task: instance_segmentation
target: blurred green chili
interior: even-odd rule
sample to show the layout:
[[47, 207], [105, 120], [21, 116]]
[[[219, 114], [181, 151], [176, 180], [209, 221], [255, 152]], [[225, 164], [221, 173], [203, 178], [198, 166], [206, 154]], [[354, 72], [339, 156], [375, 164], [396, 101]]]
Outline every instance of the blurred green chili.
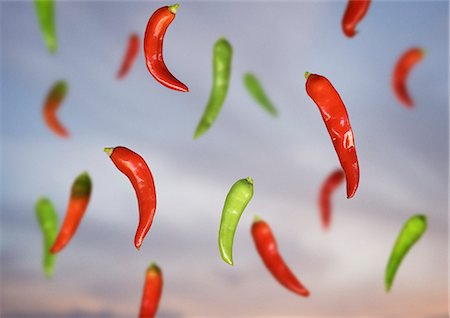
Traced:
[[233, 265], [232, 251], [234, 238], [238, 223], [243, 212], [253, 195], [253, 181], [251, 177], [247, 177], [246, 179], [241, 179], [234, 183], [227, 195], [224, 205], [221, 218], [218, 241], [220, 251], [222, 259], [228, 264]]
[[231, 72], [232, 50], [231, 44], [224, 38], [220, 38], [214, 45], [213, 54], [213, 84], [208, 103], [201, 119], [197, 127], [194, 135], [194, 139], [198, 139], [202, 135], [209, 129], [216, 119], [220, 112], [228, 91], [230, 76]]
[[55, 25], [54, 12], [54, 0], [34, 0], [35, 7], [38, 20], [43, 37], [47, 47], [50, 53], [56, 53], [57, 47], [57, 41]]
[[427, 226], [427, 217], [424, 215], [415, 215], [408, 219], [399, 234], [395, 243], [388, 262], [385, 273], [385, 286], [386, 292], [389, 292], [392, 286], [393, 281], [395, 277], [397, 270], [405, 256], [413, 245], [417, 242], [426, 230]]
[[243, 78], [244, 84], [247, 90], [252, 97], [268, 112], [273, 116], [277, 116], [278, 112], [270, 100], [267, 96], [260, 82], [255, 75], [250, 73], [246, 73]]
[[43, 238], [43, 257], [42, 261], [43, 269], [44, 273], [47, 278], [51, 278], [53, 274], [56, 260], [56, 255], [50, 253], [50, 249], [54, 242], [58, 233], [58, 217], [53, 205], [51, 201], [47, 198], [40, 198], [37, 202], [35, 208], [36, 212], [36, 216], [42, 232]]

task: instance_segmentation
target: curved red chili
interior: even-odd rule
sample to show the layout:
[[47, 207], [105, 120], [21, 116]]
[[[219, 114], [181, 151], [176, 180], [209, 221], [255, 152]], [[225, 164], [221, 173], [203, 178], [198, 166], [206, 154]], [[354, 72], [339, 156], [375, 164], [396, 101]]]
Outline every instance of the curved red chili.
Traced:
[[307, 297], [310, 293], [298, 280], [285, 263], [278, 251], [277, 245], [276, 241], [268, 224], [264, 221], [257, 217], [256, 216], [251, 229], [252, 236], [256, 246], [256, 248], [265, 265], [278, 282], [291, 291], [302, 296]]
[[136, 33], [132, 33], [129, 38], [127, 50], [124, 58], [120, 68], [117, 75], [117, 78], [122, 78], [126, 76], [137, 57], [139, 49], [139, 37]]
[[162, 292], [163, 282], [163, 278], [161, 270], [156, 264], [152, 263], [148, 268], [146, 272], [146, 277], [144, 285], [139, 316], [139, 318], [151, 318], [155, 316], [157, 311], [160, 299]]
[[53, 245], [49, 251], [54, 254], [62, 250], [70, 241], [74, 235], [85, 213], [90, 199], [92, 188], [92, 183], [88, 173], [84, 172], [77, 177], [74, 182], [71, 189], [71, 193], [64, 221], [61, 227], [58, 235]]
[[367, 12], [371, 2], [370, 0], [349, 0], [344, 14], [342, 22], [342, 26], [344, 34], [348, 37], [352, 37], [356, 35], [357, 31], [355, 29], [358, 23], [363, 19]]
[[163, 54], [163, 44], [164, 36], [168, 27], [174, 19], [179, 5], [175, 3], [174, 5], [161, 7], [153, 13], [148, 22], [145, 33], [144, 44], [144, 51], [147, 67], [150, 72], [155, 79], [166, 87], [179, 91], [188, 92], [188, 87], [173, 76], [164, 63]]
[[156, 192], [153, 177], [149, 168], [145, 161], [140, 155], [125, 147], [120, 146], [113, 148], [104, 148], [105, 151], [119, 170], [128, 177], [136, 193], [139, 210], [139, 224], [135, 236], [134, 244], [138, 250], [139, 250], [146, 235], [152, 224], [156, 208]]
[[307, 93], [317, 105], [319, 109], [332, 141], [342, 167], [345, 173], [347, 186], [347, 198], [353, 197], [358, 187], [359, 181], [359, 168], [353, 134], [346, 108], [338, 93], [326, 77], [311, 73], [305, 73], [306, 83], [306, 89]]
[[331, 195], [339, 185], [343, 182], [344, 178], [344, 174], [341, 169], [337, 169], [331, 173], [323, 183], [319, 193], [319, 206], [321, 214], [321, 218], [324, 229], [328, 229], [330, 223], [331, 217]]
[[408, 76], [413, 67], [422, 60], [425, 54], [425, 50], [418, 48], [411, 48], [401, 55], [394, 69], [392, 80], [392, 85], [395, 93], [397, 97], [405, 106], [409, 107], [413, 107], [414, 103], [407, 89], [407, 82]]
[[50, 90], [45, 101], [43, 109], [43, 116], [46, 123], [49, 128], [56, 134], [61, 137], [66, 138], [70, 135], [67, 130], [64, 126], [59, 120], [57, 116], [57, 112], [59, 109], [66, 95], [68, 90], [68, 86], [67, 82], [63, 80], [58, 80], [53, 86]]

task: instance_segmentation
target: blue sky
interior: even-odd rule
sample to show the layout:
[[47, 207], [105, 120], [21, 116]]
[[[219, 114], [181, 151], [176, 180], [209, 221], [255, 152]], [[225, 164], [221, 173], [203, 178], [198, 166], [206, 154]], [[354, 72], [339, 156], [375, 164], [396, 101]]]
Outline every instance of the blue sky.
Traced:
[[[131, 31], [142, 35], [151, 12], [168, 3], [145, 1], [89, 2], [57, 2], [58, 53], [52, 57], [45, 49], [31, 2], [1, 2], [2, 150], [1, 196], [2, 314], [8, 317], [135, 317], [138, 313], [144, 270], [154, 260], [163, 268], [165, 284], [159, 313], [161, 317], [280, 315], [309, 316], [445, 317], [448, 303], [448, 68], [448, 3], [444, 1], [373, 2], [354, 39], [347, 39], [339, 28], [346, 2], [182, 2], [176, 17], [166, 35], [164, 54], [169, 69], [191, 89], [187, 94], [172, 91], [158, 84], [146, 70], [142, 51], [127, 78], [121, 81], [115, 79]], [[340, 93], [347, 107], [354, 133], [361, 171], [360, 188], [353, 199], [346, 200], [344, 186], [335, 193], [331, 232], [322, 232], [316, 202], [321, 183], [339, 164], [319, 112], [304, 90], [304, 71], [325, 75]], [[41, 237], [32, 206], [40, 195], [51, 197], [62, 220], [72, 181], [85, 169], [93, 178], [93, 195], [84, 219], [73, 241], [58, 257], [55, 277], [48, 283], [41, 273]], [[137, 224], [137, 203], [131, 185], [102, 151], [103, 147], [124, 145], [143, 155], [152, 170], [157, 190], [158, 205], [154, 223], [139, 253], [132, 242]], [[271, 225], [284, 258], [298, 278], [311, 290], [311, 297], [305, 300], [281, 288], [265, 269], [254, 248], [249, 229], [256, 213]], [[208, 99], [212, 78], [212, 45], [223, 35], [233, 44], [233, 66], [229, 94], [216, 124], [196, 142], [192, 136]], [[243, 216], [236, 234], [234, 250], [235, 266], [231, 268], [221, 260], [216, 241], [220, 214], [227, 191], [237, 179], [250, 176], [255, 180], [255, 194]], [[418, 212], [429, 215], [429, 230], [405, 259], [389, 296], [384, 293], [383, 283], [384, 268], [393, 243], [405, 219]], [[408, 85], [417, 107], [412, 111], [398, 104], [390, 86], [392, 68], [401, 53], [416, 44], [427, 49], [427, 56], [412, 72]], [[69, 82], [69, 93], [58, 115], [71, 134], [70, 140], [61, 140], [47, 129], [41, 117], [42, 103], [50, 86], [61, 77]], [[275, 120], [256, 105], [246, 92], [241, 79], [247, 70], [257, 74], [281, 115]]]

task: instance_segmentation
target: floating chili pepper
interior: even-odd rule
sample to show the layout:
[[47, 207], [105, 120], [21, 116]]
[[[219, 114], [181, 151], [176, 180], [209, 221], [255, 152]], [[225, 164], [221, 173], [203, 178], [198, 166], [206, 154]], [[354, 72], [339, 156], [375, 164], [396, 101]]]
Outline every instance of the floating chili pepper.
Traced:
[[307, 93], [317, 105], [319, 109], [332, 141], [342, 167], [346, 176], [347, 190], [347, 198], [353, 197], [358, 187], [359, 179], [359, 168], [355, 145], [353, 132], [350, 123], [346, 108], [338, 93], [329, 81], [323, 76], [306, 72], [305, 74], [306, 82], [306, 89]]
[[35, 208], [36, 212], [36, 216], [42, 232], [43, 238], [43, 257], [42, 261], [43, 269], [44, 273], [47, 278], [52, 278], [56, 261], [56, 255], [50, 254], [50, 249], [55, 241], [58, 233], [58, 217], [54, 207], [51, 201], [47, 198], [40, 198], [37, 202]]
[[155, 263], [151, 263], [146, 272], [146, 276], [144, 285], [139, 318], [151, 318], [155, 316], [157, 311], [160, 299], [162, 292], [163, 282], [163, 278], [161, 270]]
[[131, 67], [135, 61], [138, 54], [139, 48], [139, 38], [138, 34], [132, 33], [129, 38], [127, 50], [121, 66], [117, 75], [118, 79], [124, 78], [129, 71]]
[[407, 220], [399, 234], [395, 243], [388, 262], [385, 273], [385, 286], [386, 292], [389, 292], [390, 290], [397, 271], [404, 258], [410, 249], [421, 237], [427, 229], [427, 217], [424, 215], [415, 215]]
[[48, 94], [43, 107], [43, 116], [46, 123], [49, 128], [56, 134], [61, 137], [67, 138], [69, 134], [67, 130], [60, 122], [57, 116], [57, 112], [59, 108], [67, 93], [68, 87], [67, 82], [63, 80], [59, 80], [53, 85]]
[[251, 199], [253, 195], [253, 182], [252, 178], [248, 177], [245, 179], [241, 179], [234, 183], [227, 195], [224, 205], [221, 218], [218, 240], [219, 247], [222, 259], [228, 264], [233, 265], [233, 260], [232, 253], [234, 237], [241, 215]]
[[34, 0], [35, 7], [38, 20], [43, 37], [47, 47], [50, 53], [56, 53], [57, 47], [57, 41], [55, 25], [54, 16], [54, 0]]
[[194, 134], [194, 139], [197, 139], [207, 131], [216, 120], [220, 112], [228, 91], [230, 76], [231, 72], [232, 50], [231, 44], [224, 38], [220, 38], [214, 45], [213, 54], [213, 84], [208, 102], [204, 112]]
[[344, 14], [342, 22], [342, 26], [344, 34], [348, 37], [352, 37], [356, 35], [357, 31], [355, 29], [358, 23], [363, 19], [367, 12], [371, 2], [370, 0], [349, 0]]
[[267, 112], [273, 116], [277, 116], [279, 113], [265, 93], [263, 88], [260, 82], [255, 75], [250, 73], [246, 73], [243, 78], [244, 84], [250, 94]]
[[407, 86], [407, 82], [408, 76], [414, 66], [422, 60], [425, 55], [425, 50], [418, 48], [411, 48], [404, 53], [399, 59], [394, 69], [392, 80], [392, 85], [395, 93], [400, 102], [401, 102], [407, 107], [413, 107], [414, 103], [408, 91]]
[[85, 213], [90, 199], [92, 188], [92, 183], [89, 174], [86, 172], [82, 172], [75, 180], [72, 186], [71, 193], [67, 209], [65, 218], [56, 240], [51, 248], [50, 252], [54, 254], [60, 252], [70, 241], [74, 235]]
[[330, 200], [331, 195], [339, 185], [343, 182], [344, 178], [344, 174], [341, 169], [337, 169], [330, 174], [324, 182], [320, 190], [319, 199], [319, 205], [321, 213], [321, 218], [324, 229], [328, 229], [330, 223], [331, 217], [331, 198]]
[[104, 150], [112, 160], [114, 164], [130, 181], [135, 191], [137, 197], [139, 210], [139, 224], [135, 236], [134, 244], [138, 250], [139, 250], [146, 235], [152, 224], [156, 208], [156, 192], [153, 177], [149, 168], [145, 161], [140, 155], [125, 147], [119, 146], [114, 148], [104, 148]]
[[257, 250], [267, 268], [279, 283], [291, 291], [297, 294], [305, 297], [309, 296], [309, 292], [298, 280], [285, 263], [278, 251], [277, 243], [269, 226], [266, 222], [257, 217], [255, 217], [251, 230], [252, 236]]
[[164, 63], [163, 54], [163, 42], [166, 31], [168, 27], [174, 19], [178, 8], [180, 4], [173, 4], [175, 5], [161, 7], [153, 13], [148, 22], [145, 33], [144, 42], [144, 51], [147, 67], [154, 78], [163, 85], [169, 88], [179, 91], [188, 92], [188, 87], [173, 76]]

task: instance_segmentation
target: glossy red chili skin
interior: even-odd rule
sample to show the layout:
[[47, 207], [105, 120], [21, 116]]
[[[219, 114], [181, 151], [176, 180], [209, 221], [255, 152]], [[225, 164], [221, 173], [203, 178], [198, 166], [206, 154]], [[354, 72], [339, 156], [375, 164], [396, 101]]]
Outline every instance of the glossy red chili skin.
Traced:
[[124, 174], [128, 177], [136, 193], [139, 210], [139, 224], [135, 236], [135, 247], [139, 250], [146, 235], [152, 224], [156, 208], [156, 192], [153, 177], [149, 168], [144, 159], [140, 155], [125, 147], [119, 146], [114, 148], [113, 148], [110, 157], [116, 167]]
[[157, 265], [153, 264], [148, 268], [146, 273], [146, 277], [144, 285], [139, 316], [139, 318], [151, 318], [155, 316], [157, 311], [162, 292], [163, 282], [163, 278], [162, 273], [160, 269]]
[[320, 190], [318, 203], [319, 203], [320, 212], [322, 224], [324, 229], [328, 229], [330, 224], [331, 216], [331, 196], [334, 191], [340, 186], [344, 179], [344, 174], [341, 169], [337, 169], [330, 174], [325, 180]]
[[136, 33], [132, 33], [129, 38], [127, 50], [124, 58], [120, 68], [117, 74], [117, 78], [121, 79], [125, 77], [128, 73], [131, 67], [135, 61], [139, 51], [139, 37]]
[[[174, 19], [176, 14], [171, 11], [176, 11], [177, 5], [169, 7], [167, 6], [160, 8], [153, 13], [148, 22], [145, 33], [144, 42], [144, 53], [148, 70], [155, 79], [163, 85], [169, 88], [179, 91], [188, 92], [188, 87], [172, 75], [164, 63], [163, 52], [163, 43], [165, 34], [168, 27]], [[174, 10], [169, 10], [169, 8], [173, 7], [176, 6]]]
[[257, 219], [254, 222], [251, 229], [252, 236], [257, 250], [265, 265], [277, 281], [287, 289], [297, 294], [306, 297], [311, 293], [301, 284], [285, 263], [278, 251], [277, 244], [275, 239], [269, 226], [265, 221]]
[[342, 23], [342, 27], [344, 34], [348, 37], [354, 37], [358, 31], [355, 30], [358, 23], [363, 19], [367, 12], [371, 2], [370, 0], [349, 0], [343, 17]]
[[341, 165], [346, 177], [347, 189], [347, 197], [352, 198], [356, 192], [359, 182], [360, 173], [353, 133], [346, 108], [338, 93], [326, 77], [319, 75], [306, 73], [304, 77], [307, 77], [306, 86], [307, 93], [317, 105], [321, 114], [329, 134], [332, 140], [333, 144]]
[[392, 85], [395, 93], [400, 102], [408, 108], [412, 108], [414, 105], [412, 98], [411, 98], [407, 88], [407, 80], [410, 73], [414, 66], [420, 62], [423, 58], [425, 54], [424, 50], [420, 48], [415, 47], [408, 50], [402, 54], [397, 63], [394, 69], [392, 80]]

